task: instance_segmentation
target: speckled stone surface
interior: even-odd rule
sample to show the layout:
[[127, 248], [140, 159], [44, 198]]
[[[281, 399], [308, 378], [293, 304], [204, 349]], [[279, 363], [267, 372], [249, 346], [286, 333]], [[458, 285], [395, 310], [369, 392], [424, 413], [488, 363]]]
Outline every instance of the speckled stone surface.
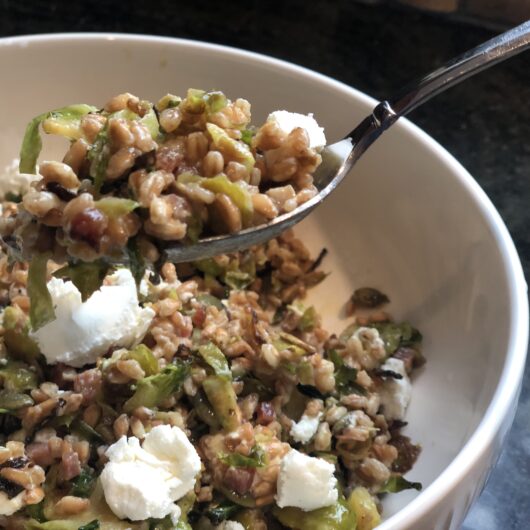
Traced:
[[[403, 83], [430, 70], [460, 52], [490, 37], [491, 33], [487, 30], [405, 10], [356, 4], [352, 0], [268, 1], [249, 0], [226, 2], [204, 0], [184, 3], [176, 0], [149, 2], [99, 0], [68, 2], [48, 0], [3, 0], [0, 4], [0, 36], [63, 31], [112, 31], [156, 34], [204, 40], [249, 49], [298, 63], [338, 79], [378, 98], [390, 94]], [[530, 157], [530, 52], [481, 74], [440, 96], [411, 115], [411, 119], [447, 148], [478, 180], [502, 215], [516, 243], [527, 275], [530, 271]], [[462, 527], [466, 530], [530, 529], [530, 371], [527, 370], [517, 415], [506, 446], [485, 490]]]

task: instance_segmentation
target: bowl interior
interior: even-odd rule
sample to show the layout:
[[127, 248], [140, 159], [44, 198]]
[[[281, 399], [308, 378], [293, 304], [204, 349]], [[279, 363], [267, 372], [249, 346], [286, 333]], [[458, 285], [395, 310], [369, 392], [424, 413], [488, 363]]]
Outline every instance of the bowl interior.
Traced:
[[[398, 319], [408, 319], [422, 331], [427, 365], [416, 377], [406, 433], [423, 446], [421, 457], [409, 477], [428, 486], [437, 478], [467, 442], [490, 404], [504, 364], [510, 336], [511, 311], [506, 267], [491, 228], [470, 189], [464, 182], [463, 170], [438, 148], [406, 122], [393, 128], [370, 150], [336, 193], [297, 230], [299, 234], [315, 253], [325, 246], [330, 251], [323, 267], [332, 274], [309, 295], [332, 331], [339, 331], [347, 324], [342, 309], [353, 288], [370, 285], [381, 289], [391, 297], [390, 312]], [[6, 164], [16, 155], [26, 122], [38, 113], [70, 103], [85, 102], [100, 105], [111, 95], [126, 91], [154, 100], [169, 91], [180, 94], [190, 87], [223, 89], [231, 98], [246, 97], [252, 104], [254, 122], [259, 123], [270, 111], [278, 109], [314, 113], [331, 142], [338, 139], [369, 112], [372, 102], [362, 94], [309, 72], [220, 48], [166, 40], [136, 41], [130, 38], [68, 38], [67, 45], [59, 37], [41, 41], [13, 42], [0, 48], [0, 70], [3, 74], [0, 103], [3, 126], [0, 135], [0, 165]], [[384, 506], [387, 519], [418, 494], [406, 492], [386, 498]], [[58, 146], [46, 139], [46, 145]]]

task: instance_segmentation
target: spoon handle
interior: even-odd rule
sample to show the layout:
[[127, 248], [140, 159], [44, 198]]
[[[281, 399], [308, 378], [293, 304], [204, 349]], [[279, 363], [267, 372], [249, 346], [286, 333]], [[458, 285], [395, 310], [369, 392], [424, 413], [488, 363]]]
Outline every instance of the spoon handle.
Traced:
[[491, 39], [453, 59], [443, 66], [403, 89], [396, 97], [378, 104], [370, 115], [357, 126], [347, 137], [352, 140], [353, 149], [348, 160], [350, 167], [355, 163], [366, 150], [382, 133], [402, 116], [404, 116], [436, 95], [457, 84], [469, 77], [530, 47], [530, 20]]

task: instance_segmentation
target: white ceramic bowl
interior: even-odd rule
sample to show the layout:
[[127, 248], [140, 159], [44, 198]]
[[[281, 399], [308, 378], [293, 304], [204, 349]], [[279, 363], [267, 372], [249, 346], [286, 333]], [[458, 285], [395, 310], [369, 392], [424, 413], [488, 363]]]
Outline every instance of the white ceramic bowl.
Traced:
[[[379, 287], [393, 300], [390, 309], [396, 318], [411, 320], [424, 334], [427, 365], [415, 379], [407, 434], [423, 445], [422, 455], [409, 477], [424, 483], [422, 494], [403, 492], [384, 501], [385, 519], [380, 529], [457, 529], [474, 499], [479, 494], [513, 419], [524, 365], [528, 334], [528, 314], [526, 286], [517, 253], [502, 220], [482, 190], [458, 162], [427, 135], [404, 119], [369, 151], [339, 190], [298, 229], [300, 234], [316, 253], [324, 245], [331, 251], [323, 266], [333, 274], [310, 295], [333, 330], [342, 328], [341, 309], [353, 288], [368, 285]], [[243, 96], [251, 101], [256, 124], [274, 109], [314, 113], [331, 142], [337, 140], [371, 110], [374, 101], [356, 90], [314, 72], [273, 59], [233, 49], [189, 41], [122, 35], [66, 35], [0, 39], [0, 114], [3, 120], [0, 135], [0, 165], [9, 162], [18, 151], [25, 124], [36, 114], [71, 103], [83, 102], [101, 104], [110, 96], [125, 90], [155, 100], [166, 92], [183, 93], [188, 87], [219, 88], [232, 97]]]

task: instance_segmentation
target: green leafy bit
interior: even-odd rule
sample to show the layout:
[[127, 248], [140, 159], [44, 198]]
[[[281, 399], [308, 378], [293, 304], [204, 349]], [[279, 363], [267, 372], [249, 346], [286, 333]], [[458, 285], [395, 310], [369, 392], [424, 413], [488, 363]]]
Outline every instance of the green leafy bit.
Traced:
[[227, 500], [207, 509], [205, 514], [212, 524], [217, 525], [221, 524], [224, 521], [230, 519], [240, 510], [241, 510], [241, 506]]
[[85, 301], [97, 290], [102, 286], [104, 279], [109, 272], [111, 267], [109, 263], [104, 260], [100, 259], [92, 262], [78, 262], [69, 264], [59, 269], [53, 273], [53, 276], [59, 278], [67, 278], [75, 285], [80, 292], [83, 301]]
[[230, 270], [225, 273], [223, 280], [225, 284], [231, 288], [235, 290], [242, 290], [249, 286], [253, 282], [255, 278], [255, 273], [254, 275], [250, 273], [238, 270]]
[[345, 364], [343, 359], [336, 350], [331, 350], [328, 355], [330, 360], [332, 361], [335, 366], [335, 378], [336, 388], [339, 394], [344, 394], [357, 393], [362, 395], [366, 395], [366, 389], [356, 382], [357, 374], [357, 369], [349, 367]]
[[272, 341], [273, 346], [280, 352], [285, 350], [289, 350], [293, 355], [297, 357], [301, 357], [308, 353], [314, 353], [314, 348], [297, 337], [291, 334], [284, 332], [280, 332], [278, 337], [274, 338]]
[[139, 121], [148, 129], [149, 133], [153, 140], [156, 140], [158, 137], [160, 132], [158, 119], [155, 112], [152, 106], [148, 111]]
[[45, 522], [46, 518], [44, 512], [45, 504], [44, 500], [36, 504], [31, 505], [27, 505], [24, 510], [25, 514], [30, 518], [35, 520], [38, 522]]
[[282, 508], [275, 508], [273, 511], [274, 516], [280, 521], [280, 523], [288, 528], [310, 530], [350, 530], [356, 528], [356, 518], [354, 512], [350, 511], [344, 499], [340, 498], [338, 502], [334, 505], [307, 512], [299, 508], [290, 507]]
[[9, 306], [4, 310], [2, 322], [4, 329], [4, 343], [11, 358], [19, 359], [28, 362], [34, 361], [40, 353], [38, 346], [33, 339], [30, 338], [28, 334], [29, 330], [28, 319], [24, 313], [17, 307], [13, 306]]
[[236, 140], [230, 137], [226, 131], [220, 127], [212, 123], [207, 123], [206, 128], [212, 139], [214, 147], [221, 152], [226, 159], [238, 162], [244, 165], [249, 172], [253, 169], [255, 162], [254, 158], [247, 144]]
[[80, 526], [78, 530], [97, 530], [100, 528], [100, 524], [98, 520], [96, 519], [82, 526]]
[[84, 104], [78, 104], [69, 106], [39, 115], [36, 117], [27, 125], [20, 152], [19, 172], [25, 173], [35, 174], [37, 161], [39, 155], [42, 148], [42, 142], [39, 130], [41, 122], [46, 133], [57, 134], [64, 136], [70, 139], [78, 139], [81, 135], [79, 126], [81, 117], [91, 112], [95, 112], [97, 108]]
[[228, 101], [226, 97], [222, 92], [218, 91], [208, 92], [205, 96], [206, 102], [206, 106], [209, 113], [212, 114], [218, 112], [226, 107]]
[[203, 389], [217, 417], [223, 428], [229, 431], [235, 430], [241, 424], [241, 412], [237, 403], [237, 397], [233, 389], [231, 381], [227, 378], [222, 376], [214, 375], [206, 378], [203, 382]]
[[159, 100], [155, 105], [156, 111], [161, 112], [167, 108], [173, 108], [179, 106], [182, 100], [181, 98], [175, 95], [168, 93]]
[[197, 301], [206, 306], [213, 306], [220, 310], [224, 310], [224, 305], [220, 299], [208, 293], [202, 293], [196, 296]]
[[45, 253], [43, 254], [34, 254], [30, 262], [28, 274], [27, 287], [28, 294], [30, 301], [30, 309], [29, 313], [31, 326], [34, 331], [55, 319], [55, 311], [53, 306], [52, 299], [47, 287], [47, 263], [49, 258], [49, 254]]
[[248, 128], [241, 131], [241, 140], [246, 144], [250, 146], [251, 146], [252, 140], [255, 134], [254, 130], [250, 128]]
[[81, 470], [81, 472], [72, 482], [71, 495], [83, 498], [88, 498], [91, 494], [96, 482], [97, 478], [92, 468], [86, 467]]
[[207, 258], [201, 260], [195, 261], [193, 264], [197, 269], [206, 274], [217, 277], [224, 273], [225, 269], [212, 258]]
[[22, 202], [22, 194], [19, 194], [12, 191], [7, 191], [9, 192], [6, 192], [4, 197], [5, 201], [14, 202], [14, 203], [18, 203]]
[[389, 298], [385, 294], [374, 288], [366, 287], [362, 288], [356, 289], [351, 297], [351, 301], [355, 307], [364, 308], [376, 308], [380, 306], [389, 302]]
[[175, 392], [179, 390], [189, 372], [188, 366], [183, 363], [178, 364], [172, 364], [165, 367], [163, 371], [158, 374], [146, 377], [138, 382], [136, 389], [132, 397], [124, 403], [124, 412], [129, 413], [141, 406], [150, 408], [158, 406]]
[[191, 399], [194, 411], [200, 419], [202, 421], [214, 429], [219, 429], [220, 423], [214, 411], [210, 405], [203, 391], [198, 391]]
[[297, 326], [299, 330], [303, 332], [311, 330], [315, 328], [317, 321], [317, 314], [315, 308], [312, 306], [305, 310]]
[[[100, 434], [93, 428], [88, 424], [82, 420], [78, 419], [72, 419], [71, 432], [81, 438], [90, 442], [102, 442], [103, 440]], [[66, 416], [61, 416], [62, 419]]]
[[114, 219], [129, 214], [139, 206], [139, 203], [130, 199], [115, 197], [105, 197], [94, 202], [94, 206], [99, 210], [110, 218]]
[[136, 282], [137, 286], [139, 285], [145, 274], [146, 269], [146, 265], [145, 260], [143, 256], [139, 247], [138, 242], [136, 238], [130, 238], [127, 244], [127, 249], [128, 267]]
[[266, 456], [264, 451], [261, 446], [255, 445], [251, 450], [248, 456], [237, 453], [223, 454], [218, 458], [225, 464], [232, 467], [256, 468], [265, 466], [266, 462]]
[[252, 219], [253, 213], [253, 205], [250, 193], [242, 185], [233, 182], [224, 174], [220, 174], [214, 177], [204, 179], [199, 183], [202, 187], [215, 193], [219, 193], [227, 195], [241, 212], [243, 226], [248, 226]]
[[108, 144], [108, 133], [107, 122], [103, 128], [98, 134], [86, 157], [90, 160], [89, 176], [93, 179], [94, 184], [95, 194], [99, 194], [101, 187], [105, 181], [107, 168], [110, 157], [110, 148]]
[[28, 366], [23, 363], [14, 361], [10, 361], [0, 368], [0, 379], [2, 382], [4, 389], [22, 392], [33, 389], [37, 387], [37, 377], [36, 373], [28, 368]]
[[147, 376], [155, 375], [159, 371], [159, 367], [157, 359], [149, 348], [143, 344], [140, 344], [128, 353], [127, 356], [129, 359], [136, 360], [144, 371]]
[[29, 395], [24, 393], [11, 390], [7, 390], [3, 389], [5, 390], [0, 390], [0, 409], [6, 412], [16, 411], [21, 408], [34, 405], [33, 399]]
[[387, 354], [392, 355], [400, 346], [409, 346], [421, 342], [422, 338], [421, 333], [407, 322], [399, 323], [386, 322], [374, 324], [371, 326], [378, 330], [384, 343]]
[[222, 351], [213, 343], [210, 342], [198, 348], [199, 353], [206, 363], [212, 367], [216, 375], [225, 377], [231, 380], [232, 376], [228, 362]]
[[379, 491], [379, 493], [395, 493], [400, 492], [404, 490], [410, 489], [414, 489], [420, 492], [422, 488], [422, 484], [418, 482], [410, 482], [402, 476], [391, 476], [386, 482]]

